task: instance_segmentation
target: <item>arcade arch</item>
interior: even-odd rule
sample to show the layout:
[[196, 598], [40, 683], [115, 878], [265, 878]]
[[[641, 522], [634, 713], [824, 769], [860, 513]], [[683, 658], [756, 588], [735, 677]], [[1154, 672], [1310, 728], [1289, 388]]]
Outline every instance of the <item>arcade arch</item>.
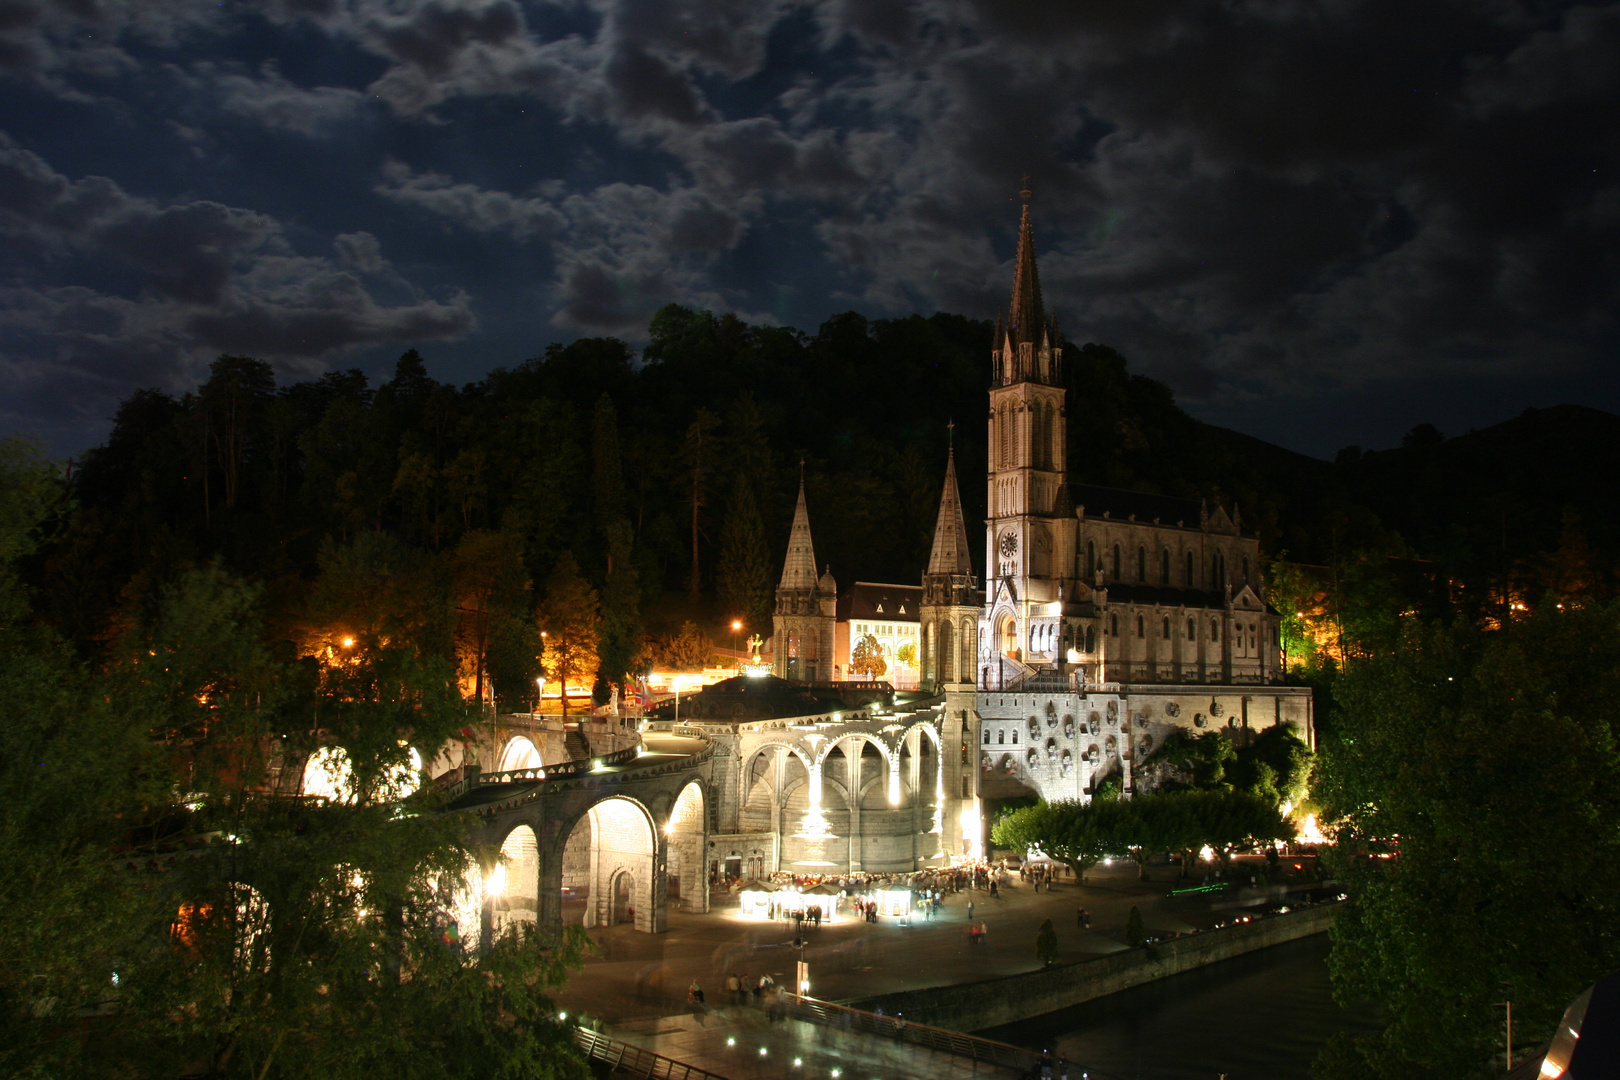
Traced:
[[512, 829], [501, 843], [499, 864], [491, 872], [486, 888], [490, 895], [492, 929], [496, 937], [519, 923], [535, 924], [538, 920], [539, 862], [537, 837], [533, 829], [525, 824]]
[[302, 795], [344, 803], [351, 802], [354, 797], [353, 775], [348, 754], [341, 746], [321, 746], [310, 755], [305, 764], [301, 788]]
[[563, 910], [565, 923], [576, 913], [585, 927], [633, 923], [639, 931], [657, 933], [664, 929], [666, 905], [658, 902], [658, 889], [664, 888], [663, 851], [649, 811], [635, 800], [614, 795], [595, 804], [577, 819], [564, 846], [562, 864]]
[[666, 824], [668, 897], [679, 900], [682, 910], [701, 913], [708, 910], [708, 890], [705, 876], [706, 824], [706, 804], [701, 783], [695, 780], [683, 787], [672, 806]]
[[544, 763], [538, 749], [530, 739], [520, 735], [509, 740], [501, 754], [498, 771], [504, 772], [522, 769], [541, 768]]

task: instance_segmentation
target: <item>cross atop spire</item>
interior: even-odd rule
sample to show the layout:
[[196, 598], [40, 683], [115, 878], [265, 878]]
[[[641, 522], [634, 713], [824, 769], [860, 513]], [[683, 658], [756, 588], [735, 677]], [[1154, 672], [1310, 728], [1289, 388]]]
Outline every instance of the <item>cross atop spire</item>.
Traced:
[[[954, 464], [954, 445], [948, 451], [947, 469], [927, 573], [931, 575], [972, 575], [971, 557]], [[954, 429], [954, 421], [948, 427]]]
[[1022, 211], [1019, 242], [1015, 263], [1014, 282], [1006, 330], [1014, 345], [1030, 342], [1039, 343], [1044, 329], [1045, 315], [1040, 288], [1029, 208], [1027, 198], [1030, 193], [1027, 189], [1019, 193], [1026, 197]]
[[818, 581], [817, 565], [811, 535], [803, 480], [802, 475], [783, 572], [778, 588], [784, 590], [792, 589], [805, 590], [815, 589]]

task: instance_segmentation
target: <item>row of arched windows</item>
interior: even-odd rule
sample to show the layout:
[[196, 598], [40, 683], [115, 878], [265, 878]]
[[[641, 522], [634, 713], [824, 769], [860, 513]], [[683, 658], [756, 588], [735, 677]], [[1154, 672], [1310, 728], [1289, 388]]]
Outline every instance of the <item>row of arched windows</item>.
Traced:
[[[1141, 640], [1147, 637], [1147, 617], [1139, 613], [1135, 618], [1135, 636]], [[1217, 643], [1221, 640], [1220, 621], [1212, 617], [1209, 621], [1209, 641]], [[1167, 640], [1172, 637], [1172, 621], [1169, 615], [1161, 616], [1160, 637]], [[1197, 626], [1195, 617], [1189, 616], [1186, 621], [1186, 639], [1190, 641], [1197, 639]], [[1109, 636], [1120, 637], [1119, 613], [1110, 613]]]

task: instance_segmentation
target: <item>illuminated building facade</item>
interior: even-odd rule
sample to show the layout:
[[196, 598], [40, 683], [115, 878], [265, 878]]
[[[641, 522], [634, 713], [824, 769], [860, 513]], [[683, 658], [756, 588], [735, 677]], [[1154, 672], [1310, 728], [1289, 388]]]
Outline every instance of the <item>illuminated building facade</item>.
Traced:
[[1173, 730], [1228, 730], [1239, 741], [1258, 728], [1287, 723], [1314, 742], [1310, 690], [1278, 685], [1281, 677], [1280, 616], [1266, 604], [1257, 535], [1242, 530], [1239, 514], [1203, 502], [1068, 483], [1069, 425], [1086, 423], [1085, 403], [1067, 401], [1062, 336], [1043, 305], [1026, 191], [1011, 301], [998, 321], [992, 358], [985, 537], [986, 597], [976, 616], [973, 688], [941, 678], [947, 716], [960, 713], [978, 773], [977, 793], [981, 800], [1036, 793], [1046, 798], [1087, 799], [1102, 779], [1116, 773], [1126, 793], [1133, 790], [1133, 771]]

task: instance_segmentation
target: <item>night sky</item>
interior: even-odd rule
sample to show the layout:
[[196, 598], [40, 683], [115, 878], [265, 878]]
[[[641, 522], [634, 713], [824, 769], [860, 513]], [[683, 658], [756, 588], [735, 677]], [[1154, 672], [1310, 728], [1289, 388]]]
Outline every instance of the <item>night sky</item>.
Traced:
[[1028, 173], [1045, 296], [1071, 341], [1112, 344], [1197, 416], [1324, 457], [1348, 443], [1387, 447], [1420, 421], [1454, 434], [1565, 400], [1620, 411], [1620, 6], [1474, 0], [1463, 2], [901, 2], [374, 0], [184, 3], [171, 0], [0, 0], [0, 431], [31, 431], [62, 456], [101, 442], [118, 401], [138, 387], [187, 390], [224, 351], [271, 359], [284, 381], [354, 365], [384, 377], [403, 348], [418, 346], [436, 378], [461, 384], [577, 336], [616, 335], [641, 344], [651, 312], [670, 301], [813, 331], [827, 315], [852, 308], [874, 318], [945, 310], [991, 320], [1009, 293], [1021, 174]]

